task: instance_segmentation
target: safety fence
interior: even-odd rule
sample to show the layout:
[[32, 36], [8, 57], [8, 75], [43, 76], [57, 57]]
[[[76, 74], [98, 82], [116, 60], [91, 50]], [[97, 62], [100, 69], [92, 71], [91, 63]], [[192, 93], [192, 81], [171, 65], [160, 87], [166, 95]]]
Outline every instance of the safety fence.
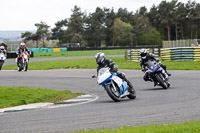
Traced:
[[67, 48], [29, 48], [30, 51], [35, 52], [58, 52], [67, 51]]
[[167, 48], [182, 47], [200, 47], [200, 39], [193, 39], [191, 40], [180, 40], [168, 41], [164, 41], [162, 42], [162, 46], [163, 48]]
[[[131, 50], [126, 50], [125, 53], [125, 59], [131, 61], [138, 62], [140, 60], [140, 56], [139, 53], [140, 49], [129, 49]], [[147, 50], [147, 51], [152, 53], [156, 56], [160, 56], [160, 48], [150, 48], [148, 49]]]
[[165, 48], [161, 49], [161, 56], [162, 60], [167, 61], [172, 61], [170, 60], [175, 61], [200, 61], [200, 47], [179, 47], [177, 48]]

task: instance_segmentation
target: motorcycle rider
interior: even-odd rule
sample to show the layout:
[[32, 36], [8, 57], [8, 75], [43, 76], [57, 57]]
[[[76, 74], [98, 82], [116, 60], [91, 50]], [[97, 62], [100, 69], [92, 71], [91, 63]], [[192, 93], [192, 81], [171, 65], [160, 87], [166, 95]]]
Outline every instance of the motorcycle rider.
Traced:
[[22, 43], [21, 41], [20, 46], [17, 51], [16, 53], [17, 55], [17, 65], [19, 62], [21, 53], [24, 52], [28, 52], [30, 55], [30, 52], [23, 41]]
[[98, 52], [95, 56], [96, 62], [98, 64], [97, 69], [97, 73], [98, 75], [98, 71], [102, 68], [104, 67], [108, 67], [110, 68], [110, 72], [113, 73], [117, 73], [117, 76], [126, 81], [128, 85], [129, 86], [128, 91], [132, 92], [136, 92], [135, 91], [132, 84], [125, 76], [125, 74], [119, 71], [118, 70], [118, 66], [110, 59], [106, 59], [106, 57], [104, 53], [99, 52], [99, 54]]
[[140, 62], [141, 69], [145, 74], [143, 78], [145, 81], [152, 81], [149, 77], [147, 73], [145, 73], [146, 71], [145, 67], [145, 63], [149, 61], [149, 60], [154, 61], [156, 61], [163, 69], [162, 73], [165, 75], [165, 79], [168, 80], [168, 76], [171, 76], [171, 74], [166, 71], [166, 65], [162, 64], [159, 58], [157, 58], [154, 54], [150, 53], [148, 53], [146, 49], [142, 49], [139, 51], [140, 57], [141, 55]]
[[0, 53], [3, 53], [7, 59], [7, 53], [4, 46], [0, 46]]

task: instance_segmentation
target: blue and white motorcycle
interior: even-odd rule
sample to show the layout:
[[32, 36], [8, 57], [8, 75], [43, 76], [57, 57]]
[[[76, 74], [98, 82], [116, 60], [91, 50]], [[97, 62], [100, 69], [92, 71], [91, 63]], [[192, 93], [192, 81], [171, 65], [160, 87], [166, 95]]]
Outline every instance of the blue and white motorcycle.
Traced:
[[146, 67], [146, 71], [145, 73], [147, 73], [150, 79], [152, 79], [154, 82], [154, 86], [159, 85], [157, 86], [161, 86], [165, 89], [168, 89], [166, 88], [170, 87], [169, 79], [166, 79], [165, 74], [163, 74], [163, 70], [164, 71], [159, 64], [160, 63], [157, 63], [153, 61], [149, 61], [145, 63]]
[[122, 100], [120, 99], [127, 97], [131, 99], [135, 99], [136, 98], [136, 94], [134, 90], [134, 92], [130, 92], [128, 91], [128, 87], [129, 87], [126, 81], [124, 81], [120, 78], [118, 77], [116, 73], [112, 73], [110, 72], [108, 67], [104, 68], [101, 68], [98, 73], [97, 80], [97, 82], [98, 84], [103, 86], [110, 97], [112, 99], [116, 102], [118, 102]]

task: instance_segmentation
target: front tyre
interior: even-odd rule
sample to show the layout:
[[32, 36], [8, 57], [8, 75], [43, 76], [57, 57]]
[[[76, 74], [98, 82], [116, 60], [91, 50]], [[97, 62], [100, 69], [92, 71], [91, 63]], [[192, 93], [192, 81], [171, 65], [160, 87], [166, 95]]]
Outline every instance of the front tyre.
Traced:
[[120, 95], [118, 91], [115, 91], [115, 90], [112, 85], [109, 85], [105, 86], [105, 89], [108, 94], [110, 97], [112, 99], [116, 102], [120, 102], [121, 100]]
[[4, 62], [2, 61], [0, 61], [0, 72], [2, 68]]
[[169, 88], [168, 87], [164, 80], [163, 81], [163, 76], [160, 74], [159, 73], [156, 77], [155, 76], [156, 80], [160, 85], [161, 86], [165, 89]]
[[24, 64], [24, 71], [27, 71], [28, 69], [28, 63], [26, 61]]

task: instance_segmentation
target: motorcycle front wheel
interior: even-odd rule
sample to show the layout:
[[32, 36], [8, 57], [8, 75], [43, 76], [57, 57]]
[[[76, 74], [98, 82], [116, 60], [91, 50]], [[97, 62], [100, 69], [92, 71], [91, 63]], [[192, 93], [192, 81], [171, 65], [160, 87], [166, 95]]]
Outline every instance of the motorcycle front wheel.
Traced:
[[120, 102], [121, 100], [120, 95], [118, 91], [115, 91], [115, 90], [112, 85], [109, 85], [105, 86], [105, 89], [107, 93], [110, 97], [110, 98], [116, 102]]
[[27, 71], [28, 69], [28, 63], [26, 61], [24, 64], [24, 71]]
[[0, 61], [0, 72], [4, 63], [4, 61]]
[[161, 86], [165, 89], [169, 88], [168, 87], [164, 80], [163, 79], [161, 74], [159, 74], [155, 77], [156, 79], [156, 80], [160, 85]]

